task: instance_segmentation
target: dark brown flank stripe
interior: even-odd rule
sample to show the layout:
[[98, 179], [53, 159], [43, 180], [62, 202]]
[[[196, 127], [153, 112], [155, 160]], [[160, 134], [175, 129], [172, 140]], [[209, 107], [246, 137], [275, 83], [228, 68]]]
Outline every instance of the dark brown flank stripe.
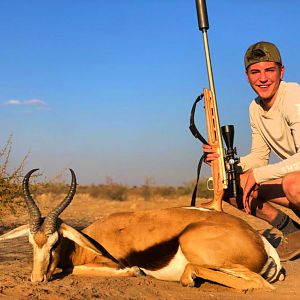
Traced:
[[154, 271], [162, 268], [168, 265], [170, 261], [176, 254], [179, 246], [178, 237], [175, 238], [155, 245], [141, 252], [133, 251], [123, 259], [120, 259], [120, 262], [125, 266], [136, 266], [150, 270]]

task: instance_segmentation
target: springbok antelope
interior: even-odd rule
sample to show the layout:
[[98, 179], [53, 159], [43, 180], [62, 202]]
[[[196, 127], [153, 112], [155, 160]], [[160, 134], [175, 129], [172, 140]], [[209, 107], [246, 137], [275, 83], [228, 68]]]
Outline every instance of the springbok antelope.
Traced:
[[72, 180], [69, 192], [64, 200], [43, 219], [29, 191], [29, 179], [35, 168], [25, 176], [23, 182], [23, 193], [28, 208], [30, 220], [28, 225], [24, 225], [0, 236], [0, 240], [9, 239], [29, 235], [29, 241], [33, 247], [33, 268], [31, 276], [31, 282], [50, 281], [57, 266], [74, 274], [85, 274], [93, 276], [136, 276], [144, 274], [149, 275], [161, 280], [174, 281], [180, 281], [183, 286], [193, 286], [196, 277], [215, 282], [227, 286], [243, 290], [255, 288], [274, 288], [269, 282], [284, 279], [284, 274], [277, 252], [268, 242], [243, 220], [222, 212], [203, 210], [187, 207], [181, 207], [156, 210], [120, 213], [113, 214], [90, 225], [81, 232], [62, 222], [58, 217], [71, 202], [76, 192], [76, 177], [71, 169]]

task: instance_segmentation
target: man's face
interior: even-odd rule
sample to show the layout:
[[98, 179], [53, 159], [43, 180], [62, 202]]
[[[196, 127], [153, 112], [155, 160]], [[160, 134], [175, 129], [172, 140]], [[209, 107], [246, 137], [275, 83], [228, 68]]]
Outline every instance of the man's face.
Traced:
[[250, 84], [253, 89], [257, 94], [266, 104], [269, 103], [272, 105], [275, 99], [274, 95], [275, 96], [284, 73], [284, 67], [279, 65], [274, 62], [260, 62], [249, 66], [246, 72], [247, 77]]

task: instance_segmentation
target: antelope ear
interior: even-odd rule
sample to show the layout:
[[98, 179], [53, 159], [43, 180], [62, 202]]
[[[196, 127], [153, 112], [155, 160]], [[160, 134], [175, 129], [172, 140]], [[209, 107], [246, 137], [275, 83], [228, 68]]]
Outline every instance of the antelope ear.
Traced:
[[69, 239], [73, 241], [82, 247], [89, 250], [98, 255], [102, 255], [102, 252], [91, 242], [81, 233], [72, 227], [62, 222], [59, 228], [59, 231], [64, 237]]
[[29, 229], [29, 224], [25, 224], [27, 225], [23, 225], [16, 228], [0, 236], [0, 240], [12, 239], [15, 238], [29, 235], [30, 230]]

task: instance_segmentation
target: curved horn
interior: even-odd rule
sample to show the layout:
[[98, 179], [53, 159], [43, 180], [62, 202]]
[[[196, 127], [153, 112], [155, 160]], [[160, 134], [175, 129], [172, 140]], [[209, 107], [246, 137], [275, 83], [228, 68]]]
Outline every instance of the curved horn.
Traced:
[[42, 220], [40, 211], [32, 197], [29, 190], [29, 179], [32, 173], [33, 173], [39, 169], [33, 169], [27, 173], [24, 178], [23, 181], [22, 185], [24, 198], [28, 209], [30, 219], [29, 222], [30, 226], [30, 230], [32, 233], [36, 233], [40, 227]]
[[57, 230], [57, 221], [58, 217], [66, 208], [71, 202], [75, 194], [76, 190], [76, 185], [77, 185], [76, 181], [76, 177], [74, 172], [71, 168], [70, 170], [72, 177], [71, 185], [68, 194], [62, 202], [54, 209], [48, 214], [45, 220], [44, 225], [44, 231], [46, 235], [50, 235], [51, 234], [55, 231]]

